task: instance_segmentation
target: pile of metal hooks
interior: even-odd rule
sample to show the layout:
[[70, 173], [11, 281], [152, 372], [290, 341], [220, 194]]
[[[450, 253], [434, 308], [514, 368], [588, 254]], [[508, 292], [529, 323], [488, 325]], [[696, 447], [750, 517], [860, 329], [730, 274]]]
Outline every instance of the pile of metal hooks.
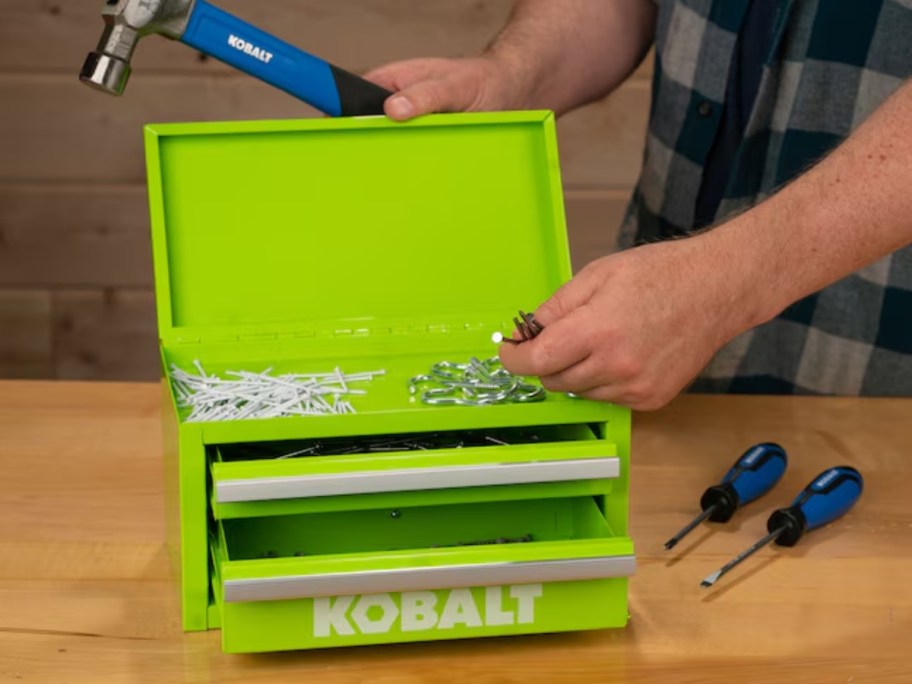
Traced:
[[428, 374], [413, 377], [409, 382], [409, 390], [412, 395], [419, 395], [421, 402], [428, 405], [485, 406], [485, 405], [540, 402], [546, 399], [546, 391], [539, 385], [530, 383], [504, 369], [497, 356], [483, 361], [473, 357], [466, 364], [447, 361], [435, 363]]

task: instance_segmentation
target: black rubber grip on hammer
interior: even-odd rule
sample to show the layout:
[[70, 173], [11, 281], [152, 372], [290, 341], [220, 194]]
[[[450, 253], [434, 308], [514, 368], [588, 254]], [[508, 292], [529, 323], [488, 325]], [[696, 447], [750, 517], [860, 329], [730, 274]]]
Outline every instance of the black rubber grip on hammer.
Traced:
[[331, 72], [335, 81], [339, 97], [342, 116], [356, 116], [379, 115], [384, 113], [383, 105], [385, 101], [392, 93], [380, 86], [335, 66], [330, 65]]

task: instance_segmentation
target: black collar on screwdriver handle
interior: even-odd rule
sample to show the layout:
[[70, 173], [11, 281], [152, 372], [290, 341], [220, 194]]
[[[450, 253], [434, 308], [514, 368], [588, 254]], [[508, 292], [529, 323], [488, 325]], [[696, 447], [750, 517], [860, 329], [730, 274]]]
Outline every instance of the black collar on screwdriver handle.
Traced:
[[805, 533], [832, 522], [846, 513], [857, 501], [863, 490], [863, 478], [856, 469], [848, 466], [838, 466], [823, 472], [797, 496], [789, 507], [777, 510], [770, 517], [767, 524], [768, 532], [783, 530], [776, 538], [777, 545], [789, 547], [794, 546]]

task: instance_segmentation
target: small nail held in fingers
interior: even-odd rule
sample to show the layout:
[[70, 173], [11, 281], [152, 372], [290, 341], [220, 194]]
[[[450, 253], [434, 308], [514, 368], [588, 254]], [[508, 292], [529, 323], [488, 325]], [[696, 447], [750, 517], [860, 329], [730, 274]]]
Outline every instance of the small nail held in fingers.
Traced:
[[538, 321], [533, 313], [527, 313], [521, 310], [518, 316], [513, 318], [513, 322], [518, 333], [521, 339], [515, 339], [511, 337], [505, 337], [501, 332], [495, 332], [492, 336], [492, 340], [496, 345], [505, 342], [516, 344], [533, 339], [543, 332], [544, 326]]
[[519, 341], [509, 337], [505, 337], [501, 332], [496, 332], [492, 334], [491, 340], [495, 344], [508, 343], [515, 344], [519, 344]]

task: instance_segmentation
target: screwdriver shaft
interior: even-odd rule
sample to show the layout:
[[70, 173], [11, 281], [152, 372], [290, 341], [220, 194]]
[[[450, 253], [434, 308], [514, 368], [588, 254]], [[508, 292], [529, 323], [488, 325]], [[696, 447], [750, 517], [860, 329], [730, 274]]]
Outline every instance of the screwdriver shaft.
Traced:
[[701, 582], [701, 586], [706, 587], [710, 587], [720, 578], [756, 552], [773, 541], [787, 529], [786, 527], [780, 527], [769, 534], [741, 553], [730, 561], [717, 571], [708, 576]]
[[672, 548], [685, 536], [701, 523], [710, 517], [715, 511], [717, 507], [716, 504], [708, 507], [675, 535], [664, 544], [665, 550], [669, 550]]

